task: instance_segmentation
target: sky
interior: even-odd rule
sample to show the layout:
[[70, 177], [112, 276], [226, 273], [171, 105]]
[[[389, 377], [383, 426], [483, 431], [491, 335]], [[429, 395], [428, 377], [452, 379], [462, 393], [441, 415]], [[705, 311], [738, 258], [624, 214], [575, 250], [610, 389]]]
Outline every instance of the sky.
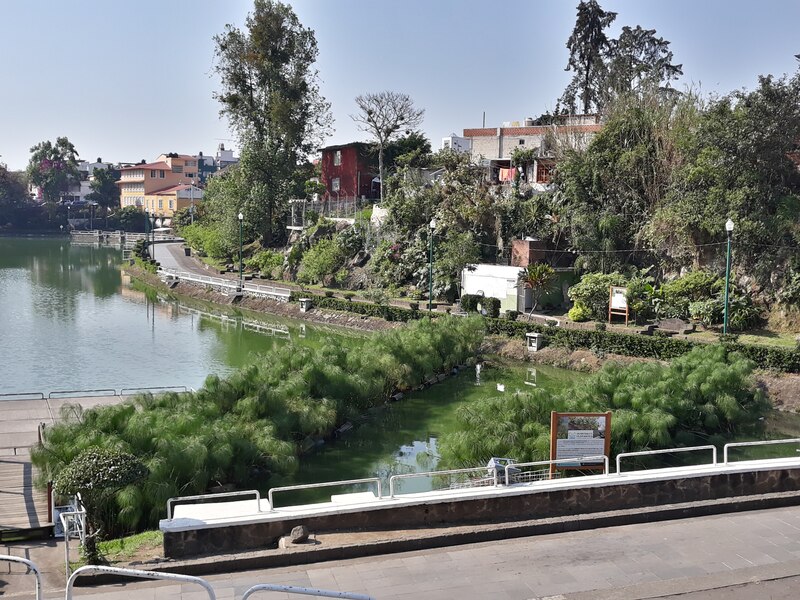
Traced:
[[[220, 84], [214, 73], [214, 37], [229, 23], [242, 27], [253, 0], [0, 0], [0, 161], [12, 169], [25, 169], [33, 144], [67, 135], [82, 159], [127, 162], [152, 159], [165, 152], [213, 154], [219, 143], [237, 147], [213, 94]], [[303, 25], [315, 31], [319, 52], [317, 64], [323, 96], [331, 103], [335, 130], [325, 145], [369, 140], [349, 116], [356, 112], [354, 98], [360, 94], [390, 90], [409, 94], [425, 114], [422, 129], [437, 150], [442, 137], [484, 124], [494, 127], [553, 109], [571, 74], [565, 71], [568, 55], [565, 45], [574, 25], [577, 0], [506, 0], [501, 3], [470, 0], [289, 0]], [[693, 86], [708, 94], [755, 87], [758, 75], [793, 73], [799, 65], [793, 55], [800, 53], [800, 0], [600, 0], [601, 7], [619, 14], [608, 34], [615, 37], [623, 25], [649, 27], [671, 42], [675, 62], [683, 64], [684, 75], [676, 86]]]

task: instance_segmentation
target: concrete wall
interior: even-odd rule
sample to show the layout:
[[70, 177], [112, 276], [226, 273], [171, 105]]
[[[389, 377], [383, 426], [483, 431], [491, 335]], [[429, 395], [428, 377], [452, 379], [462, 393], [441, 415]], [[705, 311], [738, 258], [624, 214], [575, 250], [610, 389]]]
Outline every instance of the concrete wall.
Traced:
[[507, 493], [488, 496], [404, 505], [387, 506], [374, 509], [319, 515], [184, 531], [164, 531], [164, 551], [167, 558], [182, 558], [212, 553], [230, 552], [272, 547], [296, 525], [305, 524], [312, 532], [404, 529], [422, 527], [504, 522], [574, 516], [606, 511], [633, 510], [647, 511], [653, 507], [800, 490], [800, 467], [776, 467], [766, 470], [725, 472], [654, 480], [631, 484], [622, 479], [597, 486], [576, 486], [550, 490], [521, 489], [519, 493]]

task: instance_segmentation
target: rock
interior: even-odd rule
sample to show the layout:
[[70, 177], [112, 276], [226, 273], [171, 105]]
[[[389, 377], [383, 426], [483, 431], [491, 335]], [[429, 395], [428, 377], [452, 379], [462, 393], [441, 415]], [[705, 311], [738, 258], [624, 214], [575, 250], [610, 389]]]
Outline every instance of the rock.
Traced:
[[694, 324], [690, 324], [678, 318], [671, 318], [667, 319], [659, 320], [657, 324], [658, 328], [665, 331], [675, 333], [687, 334], [692, 332], [696, 329]]
[[300, 525], [293, 528], [289, 536], [291, 543], [296, 544], [304, 543], [308, 541], [309, 535], [308, 528], [304, 525]]

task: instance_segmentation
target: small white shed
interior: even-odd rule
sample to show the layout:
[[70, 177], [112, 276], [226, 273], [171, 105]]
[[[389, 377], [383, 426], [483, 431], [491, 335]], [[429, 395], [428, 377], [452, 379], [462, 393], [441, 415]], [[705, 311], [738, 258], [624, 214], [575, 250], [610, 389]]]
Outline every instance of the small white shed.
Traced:
[[486, 264], [469, 265], [462, 271], [461, 284], [461, 294], [478, 294], [488, 297], [498, 298], [501, 302], [501, 312], [516, 310], [522, 312], [526, 311], [526, 289], [517, 287], [518, 277], [523, 268], [510, 266]]

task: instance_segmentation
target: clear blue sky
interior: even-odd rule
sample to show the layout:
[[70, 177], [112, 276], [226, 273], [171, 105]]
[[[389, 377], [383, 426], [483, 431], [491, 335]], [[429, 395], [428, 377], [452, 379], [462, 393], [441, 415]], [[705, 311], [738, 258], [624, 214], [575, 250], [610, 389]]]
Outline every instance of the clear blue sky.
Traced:
[[[232, 137], [211, 94], [219, 85], [213, 73], [213, 37], [227, 22], [242, 26], [252, 0], [0, 0], [0, 160], [13, 169], [25, 168], [32, 144], [66, 134], [84, 159], [115, 161], [150, 160], [162, 152], [213, 153], [218, 143]], [[387, 89], [406, 92], [426, 111], [423, 129], [437, 149], [442, 136], [480, 125], [485, 110], [487, 127], [535, 115], [552, 108], [569, 78], [565, 44], [574, 24], [577, 0], [507, 0], [501, 3], [468, 0], [290, 0], [302, 23], [316, 32], [319, 48], [318, 68], [325, 97], [332, 103], [336, 132], [326, 143], [343, 143], [367, 138], [350, 119], [357, 94]], [[703, 91], [723, 94], [739, 87], [753, 88], [758, 74], [795, 72], [799, 50], [800, 1], [796, 0], [600, 0], [604, 9], [619, 12], [612, 36], [625, 24], [653, 28], [671, 42], [676, 61], [684, 64], [684, 76], [679, 85], [701, 85]]]

